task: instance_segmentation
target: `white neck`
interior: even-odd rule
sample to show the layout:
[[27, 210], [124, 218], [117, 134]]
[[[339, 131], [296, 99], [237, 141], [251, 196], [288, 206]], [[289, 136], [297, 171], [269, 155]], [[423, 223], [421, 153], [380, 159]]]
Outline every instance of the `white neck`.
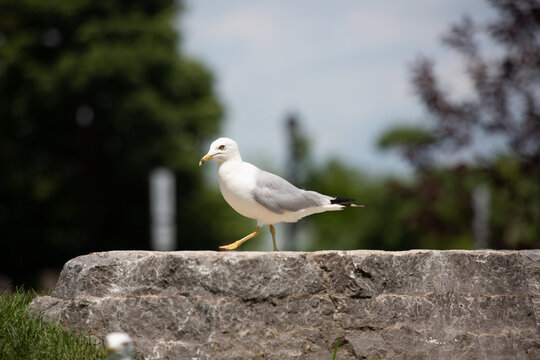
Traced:
[[218, 159], [218, 167], [225, 163], [229, 163], [242, 162], [242, 160], [240, 154], [236, 154], [225, 160], [219, 161]]

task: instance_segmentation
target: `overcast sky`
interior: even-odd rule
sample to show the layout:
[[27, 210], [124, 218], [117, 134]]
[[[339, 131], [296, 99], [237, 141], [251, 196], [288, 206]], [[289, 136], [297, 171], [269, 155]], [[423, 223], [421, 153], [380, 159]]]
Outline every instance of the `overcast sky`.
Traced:
[[425, 121], [426, 115], [410, 84], [410, 65], [421, 54], [431, 57], [437, 64], [436, 70], [449, 92], [464, 94], [471, 90], [462, 72], [460, 57], [441, 45], [440, 36], [466, 13], [478, 20], [494, 16], [484, 0], [439, 0], [379, 1], [340, 0], [334, 1], [292, 0], [229, 1], [189, 0], [179, 22], [183, 37], [182, 50], [206, 64], [215, 75], [217, 92], [226, 109], [226, 116], [221, 134], [237, 141], [244, 159], [267, 168], [283, 170], [286, 158], [285, 116], [292, 111], [300, 116], [302, 127], [311, 140], [314, 161], [321, 162], [330, 157], [338, 157], [348, 164], [371, 173], [404, 173], [408, 169], [396, 154], [382, 154], [375, 146], [378, 136], [392, 125]]

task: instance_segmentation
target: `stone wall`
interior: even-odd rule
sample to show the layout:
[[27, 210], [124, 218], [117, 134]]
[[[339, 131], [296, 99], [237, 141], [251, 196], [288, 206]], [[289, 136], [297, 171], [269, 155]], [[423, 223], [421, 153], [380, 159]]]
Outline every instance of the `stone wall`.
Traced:
[[36, 298], [29, 307], [50, 319], [59, 319], [67, 327], [84, 331], [99, 339], [110, 331], [125, 331], [134, 338], [138, 351], [149, 359], [331, 359], [335, 343], [339, 339], [338, 359], [540, 359], [540, 250], [527, 251], [417, 251], [395, 252], [366, 251], [282, 252], [156, 252], [132, 251], [96, 253], [76, 258], [66, 263], [52, 295]]

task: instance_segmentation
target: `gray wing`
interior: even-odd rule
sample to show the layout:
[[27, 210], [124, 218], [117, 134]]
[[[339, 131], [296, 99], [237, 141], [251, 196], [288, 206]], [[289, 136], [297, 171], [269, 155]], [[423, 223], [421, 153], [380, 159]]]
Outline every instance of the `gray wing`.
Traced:
[[260, 204], [274, 213], [281, 214], [285, 211], [291, 211], [293, 212], [312, 207], [326, 205], [330, 197], [318, 193], [313, 191], [307, 191], [296, 187], [290, 183], [276, 175], [260, 170], [256, 176], [256, 187], [252, 192], [253, 198]]

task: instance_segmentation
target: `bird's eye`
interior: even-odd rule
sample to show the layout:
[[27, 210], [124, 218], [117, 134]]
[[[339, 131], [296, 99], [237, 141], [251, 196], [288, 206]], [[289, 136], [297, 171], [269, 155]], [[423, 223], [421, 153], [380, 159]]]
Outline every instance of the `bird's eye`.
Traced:
[[224, 150], [225, 146], [226, 145], [221, 145], [220, 147], [219, 145], [219, 150]]

